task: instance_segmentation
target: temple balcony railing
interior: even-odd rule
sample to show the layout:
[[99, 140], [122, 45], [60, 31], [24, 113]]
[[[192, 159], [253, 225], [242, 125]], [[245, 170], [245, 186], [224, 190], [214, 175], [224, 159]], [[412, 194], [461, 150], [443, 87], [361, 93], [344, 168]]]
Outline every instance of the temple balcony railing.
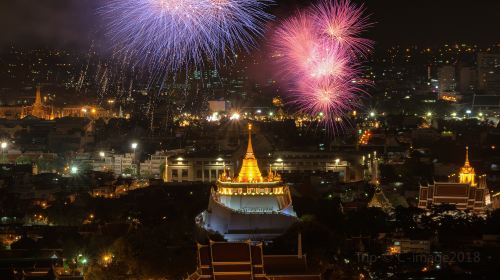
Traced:
[[[221, 196], [227, 196], [227, 195], [219, 193], [216, 190], [212, 189], [211, 194], [213, 200], [220, 206], [231, 211], [246, 214], [250, 213], [255, 214], [278, 214], [289, 215], [280, 211], [286, 209], [292, 205], [291, 193], [287, 187], [283, 194], [277, 195], [271, 195], [276, 197], [280, 210], [277, 211], [269, 209], [261, 208], [261, 211], [257, 208], [236, 209], [229, 207], [222, 202]], [[242, 196], [260, 196], [258, 195], [246, 194]], [[266, 196], [271, 196], [270, 194]]]

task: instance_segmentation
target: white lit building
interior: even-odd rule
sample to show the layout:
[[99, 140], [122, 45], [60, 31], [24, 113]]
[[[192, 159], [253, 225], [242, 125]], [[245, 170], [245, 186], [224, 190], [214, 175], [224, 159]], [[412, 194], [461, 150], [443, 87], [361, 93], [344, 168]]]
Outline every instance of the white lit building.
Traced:
[[100, 154], [98, 159], [94, 159], [92, 165], [94, 171], [100, 171], [113, 172], [116, 176], [137, 174], [137, 166], [135, 162], [133, 153], [119, 154], [108, 153], [104, 153], [103, 157]]

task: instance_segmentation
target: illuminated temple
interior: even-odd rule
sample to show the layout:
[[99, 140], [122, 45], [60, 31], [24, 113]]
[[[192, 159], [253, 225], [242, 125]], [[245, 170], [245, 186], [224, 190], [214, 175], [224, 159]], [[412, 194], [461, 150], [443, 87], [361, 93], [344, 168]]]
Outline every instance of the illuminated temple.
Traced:
[[30, 115], [38, 118], [48, 120], [52, 120], [55, 118], [54, 113], [54, 108], [50, 106], [47, 106], [42, 103], [41, 91], [40, 87], [37, 87], [35, 97], [35, 101], [33, 105], [29, 106], [23, 106], [22, 109], [20, 117], [23, 118]]
[[207, 230], [221, 234], [227, 241], [256, 240], [270, 240], [285, 232], [298, 219], [293, 209], [291, 195], [288, 187], [283, 183], [279, 175], [270, 169], [266, 178], [262, 175], [253, 151], [251, 135], [252, 126], [249, 125], [248, 147], [237, 178], [230, 178], [225, 171], [217, 182], [216, 188], [212, 189], [208, 209], [200, 214], [197, 218], [199, 224]]
[[420, 186], [419, 201], [419, 208], [425, 209], [430, 208], [434, 205], [447, 204], [453, 205], [460, 210], [471, 210], [475, 212], [484, 212], [486, 208], [490, 203], [490, 198], [485, 175], [478, 176], [476, 182], [476, 174], [474, 169], [470, 164], [469, 159], [468, 146], [466, 149], [465, 162], [463, 167], [461, 167], [458, 176], [454, 174], [449, 176], [449, 182], [435, 182], [432, 184]]

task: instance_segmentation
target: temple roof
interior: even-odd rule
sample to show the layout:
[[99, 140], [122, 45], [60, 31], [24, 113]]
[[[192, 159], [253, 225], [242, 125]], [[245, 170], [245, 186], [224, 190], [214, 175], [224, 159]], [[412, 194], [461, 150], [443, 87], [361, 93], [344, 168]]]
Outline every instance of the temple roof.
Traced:
[[210, 241], [208, 245], [204, 245], [198, 244], [198, 265], [197, 269], [193, 274], [189, 275], [187, 279], [212, 279], [216, 280], [220, 279], [229, 280], [247, 279], [260, 280], [279, 280], [283, 279], [290, 280], [317, 280], [321, 279], [321, 275], [312, 273], [308, 269], [305, 255], [263, 255], [262, 243], [256, 243], [248, 241], [240, 242], [218, 242]]
[[252, 143], [251, 138], [252, 125], [250, 123], [248, 126], [248, 144], [246, 153], [239, 173], [236, 179], [237, 182], [246, 182], [250, 183], [253, 182], [262, 182], [264, 181], [259, 168], [257, 160], [254, 155]]
[[388, 211], [392, 209], [393, 207], [392, 205], [385, 195], [380, 187], [376, 187], [375, 191], [372, 198], [368, 204], [368, 207], [373, 207], [380, 208], [384, 211]]

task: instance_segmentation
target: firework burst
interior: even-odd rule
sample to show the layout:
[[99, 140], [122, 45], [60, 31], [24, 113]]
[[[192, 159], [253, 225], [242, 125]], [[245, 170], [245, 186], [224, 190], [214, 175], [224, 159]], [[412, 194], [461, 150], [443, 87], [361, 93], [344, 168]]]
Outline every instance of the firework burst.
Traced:
[[160, 70], [170, 72], [176, 72], [189, 66], [202, 67], [205, 61], [215, 64], [226, 59], [241, 49], [247, 50], [255, 45], [255, 38], [262, 35], [264, 23], [272, 17], [264, 10], [274, 0], [108, 0], [104, 6], [100, 8], [99, 12], [107, 22], [107, 33], [115, 46], [116, 52], [134, 57], [136, 63], [155, 71]]
[[372, 49], [373, 41], [360, 37], [360, 34], [372, 25], [367, 15], [365, 15], [365, 9], [363, 5], [359, 5], [352, 3], [348, 0], [322, 0], [319, 4], [313, 5], [310, 11], [312, 19], [315, 22], [317, 31], [322, 38], [331, 44], [340, 44], [343, 48], [353, 50], [358, 54], [364, 55]]
[[334, 125], [346, 116], [346, 113], [358, 107], [365, 83], [360, 82], [361, 64], [362, 60], [372, 47], [372, 41], [360, 37], [360, 33], [370, 26], [368, 18], [364, 16], [364, 6], [358, 6], [346, 0], [323, 0], [306, 10], [284, 21], [277, 30], [274, 45], [281, 71], [281, 77], [291, 84], [291, 102], [299, 106], [303, 112], [313, 115], [322, 115], [324, 120], [327, 124]]

